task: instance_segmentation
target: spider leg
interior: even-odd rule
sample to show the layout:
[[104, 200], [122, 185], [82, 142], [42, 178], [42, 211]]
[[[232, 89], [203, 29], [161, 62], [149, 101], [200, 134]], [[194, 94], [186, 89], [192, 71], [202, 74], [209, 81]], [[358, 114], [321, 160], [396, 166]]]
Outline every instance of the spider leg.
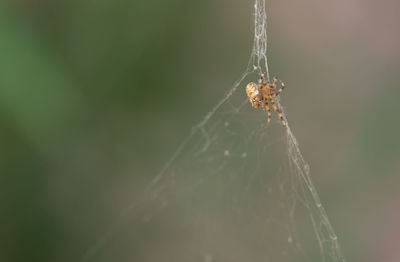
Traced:
[[271, 119], [271, 112], [268, 100], [268, 96], [266, 99], [265, 97], [265, 105], [267, 110], [268, 118], [267, 123], [269, 123]]
[[282, 92], [285, 87], [284, 83], [280, 80], [279, 80], [281, 84], [281, 86], [280, 90], [275, 93], [275, 97], [276, 97]]
[[275, 89], [277, 85], [278, 79], [275, 75], [273, 78], [273, 89]]
[[260, 103], [263, 111], [265, 111], [265, 97]]
[[260, 76], [259, 82], [260, 86], [264, 81], [264, 74], [263, 72]]
[[284, 127], [287, 128], [287, 126], [283, 116], [281, 112], [278, 108], [276, 104], [272, 98], [270, 99], [271, 101], [271, 103], [274, 109], [278, 114]]

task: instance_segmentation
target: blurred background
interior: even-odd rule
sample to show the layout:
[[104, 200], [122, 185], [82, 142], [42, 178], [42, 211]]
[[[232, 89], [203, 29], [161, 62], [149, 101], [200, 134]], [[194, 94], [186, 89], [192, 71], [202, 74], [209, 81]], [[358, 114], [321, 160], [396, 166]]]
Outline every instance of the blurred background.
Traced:
[[[0, 186], [0, 261], [74, 261], [103, 233], [162, 167], [191, 129], [221, 98], [245, 69], [252, 48], [253, 30], [253, 0], [178, 0], [50, 1], [2, 0], [0, 4]], [[287, 86], [282, 99], [291, 127], [310, 166], [313, 178], [348, 261], [400, 261], [400, 256], [400, 120], [400, 73], [400, 2], [396, 0], [375, 1], [353, 0], [319, 1], [315, 0], [289, 1], [269, 0], [267, 4], [269, 17], [269, 61], [271, 73], [284, 80]]]

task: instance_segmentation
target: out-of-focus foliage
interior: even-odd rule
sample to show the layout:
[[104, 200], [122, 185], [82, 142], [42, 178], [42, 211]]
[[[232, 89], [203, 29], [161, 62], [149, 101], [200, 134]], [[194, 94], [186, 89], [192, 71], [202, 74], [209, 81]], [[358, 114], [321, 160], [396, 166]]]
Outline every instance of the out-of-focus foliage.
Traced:
[[[20, 0], [0, 2], [0, 200], [1, 208], [0, 261], [75, 261], [116, 218], [161, 167], [190, 129], [224, 94], [245, 68], [252, 43], [252, 1], [119, 0], [81, 1]], [[324, 174], [314, 178], [347, 257], [349, 261], [395, 261], [400, 257], [398, 236], [400, 167], [398, 160], [400, 156], [399, 87], [400, 43], [398, 9], [398, 1], [371, 2], [358, 0], [322, 1], [284, 1], [272, 0], [268, 4], [269, 19], [270, 63], [273, 74], [286, 81], [287, 87], [282, 99], [290, 122], [314, 174]]]

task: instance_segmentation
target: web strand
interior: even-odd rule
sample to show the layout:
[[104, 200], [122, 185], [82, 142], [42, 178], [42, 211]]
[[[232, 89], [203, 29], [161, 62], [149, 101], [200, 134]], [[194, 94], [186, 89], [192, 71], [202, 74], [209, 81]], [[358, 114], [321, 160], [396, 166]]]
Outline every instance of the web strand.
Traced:
[[266, 9], [265, 0], [255, 0], [254, 8], [255, 8], [254, 32], [253, 49], [250, 61], [255, 69], [261, 69], [265, 68], [265, 72], [268, 79], [270, 79], [268, 63], [267, 54], [268, 48], [267, 25], [267, 16]]

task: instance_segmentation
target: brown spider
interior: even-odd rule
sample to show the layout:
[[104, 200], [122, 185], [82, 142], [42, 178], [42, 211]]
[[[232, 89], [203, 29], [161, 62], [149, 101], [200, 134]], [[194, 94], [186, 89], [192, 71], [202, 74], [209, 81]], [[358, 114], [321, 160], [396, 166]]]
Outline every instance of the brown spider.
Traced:
[[[287, 125], [281, 112], [278, 108], [274, 100], [274, 98], [278, 97], [281, 92], [285, 86], [283, 82], [276, 77], [273, 78], [273, 81], [265, 80], [264, 78], [264, 74], [261, 74], [259, 81], [258, 80], [258, 85], [252, 82], [246, 86], [246, 92], [249, 99], [253, 107], [256, 108], [262, 107], [264, 112], [266, 107], [267, 111], [268, 117], [268, 124], [271, 119], [271, 112], [269, 104], [269, 99], [271, 104], [274, 109], [279, 115], [282, 123], [285, 128], [287, 128]], [[278, 80], [281, 85], [280, 91], [276, 91]]]

